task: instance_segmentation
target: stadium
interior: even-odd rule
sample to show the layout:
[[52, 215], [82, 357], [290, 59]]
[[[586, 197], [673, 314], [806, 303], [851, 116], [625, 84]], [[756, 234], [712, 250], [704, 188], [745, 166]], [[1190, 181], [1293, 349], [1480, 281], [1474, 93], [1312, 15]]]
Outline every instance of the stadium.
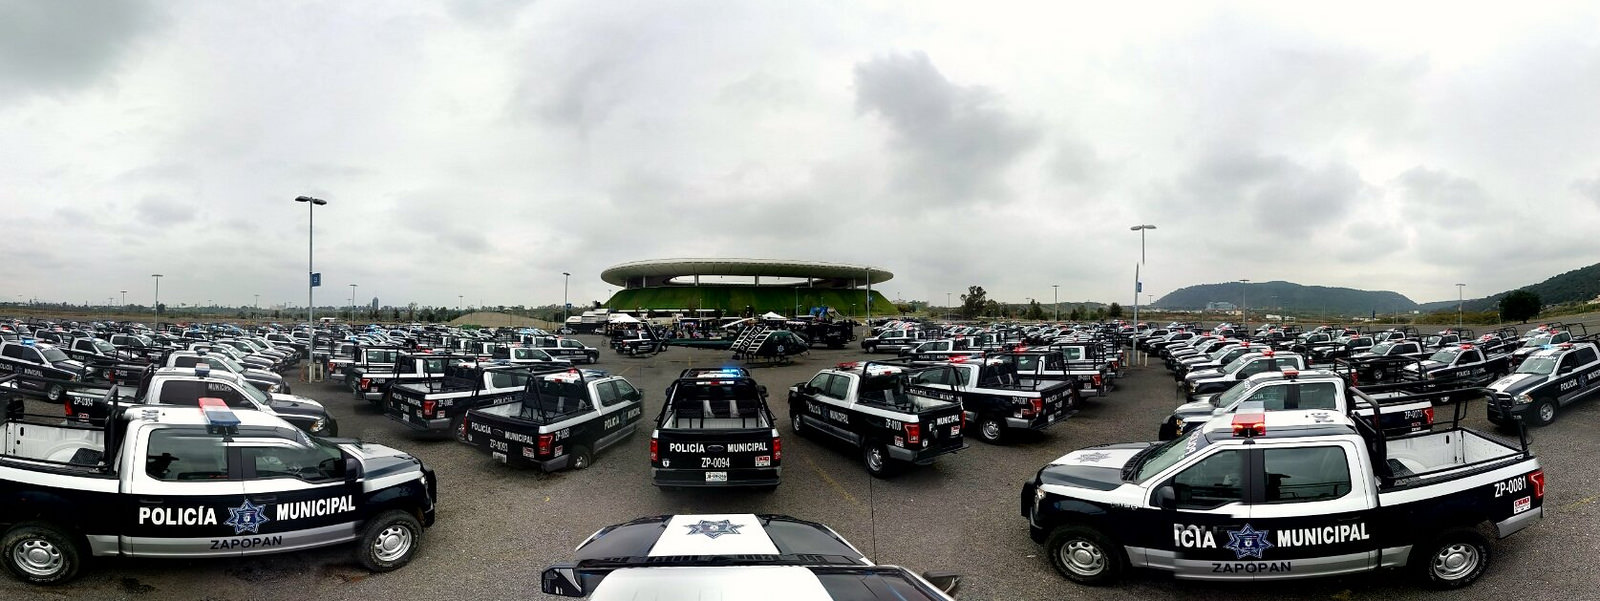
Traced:
[[622, 288], [604, 303], [611, 310], [693, 314], [711, 312], [734, 316], [749, 310], [759, 313], [770, 311], [785, 315], [805, 314], [815, 307], [830, 307], [845, 316], [865, 314], [870, 293], [872, 315], [896, 314], [896, 307], [887, 299], [869, 286], [893, 279], [890, 271], [873, 266], [792, 260], [682, 258], [630, 262], [612, 266], [602, 272], [601, 280]]

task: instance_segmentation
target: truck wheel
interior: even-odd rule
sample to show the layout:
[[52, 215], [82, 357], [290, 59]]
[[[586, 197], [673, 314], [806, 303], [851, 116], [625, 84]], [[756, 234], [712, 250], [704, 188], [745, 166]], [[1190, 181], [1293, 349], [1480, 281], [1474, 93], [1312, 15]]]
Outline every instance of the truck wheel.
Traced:
[[47, 389], [46, 396], [47, 399], [52, 402], [60, 402], [65, 394], [65, 389], [63, 385], [59, 384], [54, 384]]
[[583, 470], [591, 465], [593, 460], [592, 452], [587, 447], [581, 446], [577, 446], [571, 451], [572, 457], [569, 463], [569, 468], [575, 471]]
[[1462, 528], [1444, 532], [1431, 544], [1418, 547], [1412, 561], [1412, 566], [1427, 586], [1440, 589], [1451, 589], [1465, 587], [1482, 575], [1491, 557], [1490, 547], [1482, 535], [1473, 530]]
[[1544, 399], [1536, 403], [1532, 409], [1529, 421], [1531, 425], [1538, 426], [1545, 426], [1551, 423], [1556, 419], [1558, 411], [1558, 405], [1554, 399]]
[[1006, 426], [1000, 418], [993, 416], [986, 416], [981, 418], [978, 424], [978, 431], [980, 439], [987, 443], [996, 445], [1003, 444], [1007, 437]]
[[881, 442], [869, 442], [863, 446], [863, 463], [869, 475], [879, 478], [885, 478], [893, 476], [897, 471], [897, 467], [890, 457], [886, 447]]
[[292, 394], [290, 386], [286, 381], [281, 386], [280, 392], [283, 394]]
[[1059, 528], [1052, 532], [1045, 543], [1054, 568], [1069, 580], [1086, 585], [1104, 585], [1113, 583], [1120, 577], [1124, 564], [1120, 550], [1105, 536], [1095, 529], [1081, 526], [1069, 526]]
[[9, 571], [19, 579], [33, 584], [50, 585], [63, 583], [75, 577], [81, 566], [80, 550], [72, 537], [52, 526], [35, 522], [21, 524], [8, 531], [0, 541], [0, 552]]
[[422, 527], [415, 517], [405, 511], [390, 510], [380, 514], [369, 522], [360, 537], [356, 554], [358, 562], [364, 567], [374, 572], [387, 572], [407, 565], [414, 555], [422, 534]]
[[790, 413], [791, 429], [796, 435], [803, 436], [808, 435], [808, 430], [803, 427], [803, 419], [800, 413]]

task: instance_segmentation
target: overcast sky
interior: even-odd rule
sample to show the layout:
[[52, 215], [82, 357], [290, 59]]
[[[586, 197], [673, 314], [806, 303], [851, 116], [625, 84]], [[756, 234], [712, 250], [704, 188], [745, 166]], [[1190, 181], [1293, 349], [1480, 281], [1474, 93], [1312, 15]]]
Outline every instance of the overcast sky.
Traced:
[[385, 304], [543, 304], [561, 301], [563, 271], [571, 272], [574, 303], [607, 297], [598, 272], [618, 262], [668, 257], [756, 257], [864, 263], [894, 271], [886, 295], [936, 301], [978, 283], [998, 299], [1051, 298], [1129, 302], [1142, 222], [1159, 226], [1148, 235], [1147, 293], [1242, 278], [1401, 291], [1419, 302], [1454, 298], [1456, 281], [1480, 297], [1600, 260], [1600, 24], [1594, 3], [1459, 4], [1266, 2], [1262, 4], [966, 2], [292, 2], [101, 2], [0, 0], [0, 206], [7, 218], [0, 248], [3, 297], [102, 302], [128, 289], [128, 302], [149, 303], [158, 272], [165, 302], [305, 303], [306, 194], [330, 200], [315, 215], [319, 305], [380, 297]]

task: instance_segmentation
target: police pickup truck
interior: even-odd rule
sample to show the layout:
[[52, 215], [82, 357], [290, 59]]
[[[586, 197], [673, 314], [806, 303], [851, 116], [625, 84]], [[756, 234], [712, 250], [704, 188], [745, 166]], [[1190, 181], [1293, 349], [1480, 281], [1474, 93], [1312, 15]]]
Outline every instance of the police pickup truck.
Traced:
[[1379, 342], [1366, 351], [1335, 360], [1337, 368], [1352, 374], [1353, 382], [1360, 384], [1364, 382], [1377, 383], [1385, 382], [1395, 376], [1396, 372], [1406, 365], [1418, 361], [1423, 355], [1421, 340], [1402, 339]]
[[[1019, 506], [1033, 540], [1044, 545], [1051, 564], [1067, 579], [1090, 585], [1111, 584], [1131, 567], [1164, 570], [1186, 579], [1251, 581], [1315, 577], [1392, 568], [1409, 570], [1425, 584], [1439, 588], [1463, 588], [1483, 574], [1491, 555], [1490, 543], [1478, 531], [1489, 526], [1501, 539], [1534, 524], [1542, 517], [1545, 476], [1524, 438], [1519, 448], [1459, 426], [1387, 439], [1364, 419], [1353, 419], [1333, 411], [1301, 410], [1232, 415], [1168, 442], [1110, 444], [1073, 451], [1055, 460], [1022, 486]], [[1358, 391], [1362, 402], [1376, 409], [1376, 403]]]
[[1189, 402], [1196, 402], [1200, 396], [1225, 392], [1249, 377], [1262, 372], [1289, 369], [1303, 371], [1308, 369], [1303, 357], [1294, 353], [1285, 353], [1267, 349], [1260, 352], [1249, 353], [1241, 355], [1228, 364], [1214, 370], [1192, 371], [1186, 375], [1183, 382], [1178, 386], [1178, 394]]
[[375, 388], [370, 378], [363, 384], [361, 374], [383, 372], [392, 372], [404, 349], [393, 346], [361, 346], [356, 349], [354, 354], [349, 360], [342, 363], [341, 379], [356, 399], [367, 398], [366, 393], [370, 391], [382, 392], [382, 388]]
[[1091, 361], [1067, 361], [1066, 353], [1047, 350], [1033, 350], [1029, 347], [1017, 347], [993, 356], [1014, 364], [1018, 377], [1036, 380], [1061, 381], [1071, 383], [1074, 390], [1074, 405], [1088, 395], [1105, 396], [1109, 386], [1106, 367]]
[[1584, 340], [1556, 344], [1532, 354], [1511, 374], [1488, 385], [1491, 396], [1487, 411], [1488, 420], [1499, 425], [1510, 425], [1519, 417], [1531, 425], [1543, 426], [1553, 422], [1564, 406], [1588, 397], [1600, 388], [1600, 354], [1592, 338]]
[[1325, 364], [1360, 353], [1364, 352], [1373, 347], [1377, 342], [1373, 336], [1362, 334], [1336, 339], [1333, 344], [1321, 345], [1310, 349], [1308, 355], [1311, 362], [1315, 364]]
[[494, 349], [493, 354], [488, 358], [491, 362], [540, 367], [553, 367], [566, 368], [571, 366], [572, 362], [568, 359], [558, 358], [541, 349], [523, 346], [513, 346], [499, 345]]
[[1246, 341], [1230, 341], [1218, 347], [1214, 347], [1209, 353], [1185, 357], [1176, 362], [1173, 369], [1173, 376], [1175, 380], [1181, 383], [1189, 374], [1196, 371], [1215, 370], [1246, 354], [1255, 353], [1273, 349], [1272, 347]]
[[905, 349], [914, 347], [929, 339], [928, 331], [917, 329], [886, 329], [877, 335], [863, 338], [861, 342], [861, 348], [868, 353], [883, 352], [892, 352], [897, 353]]
[[616, 333], [610, 340], [610, 348], [619, 355], [635, 356], [656, 354], [666, 350], [666, 341], [656, 335], [653, 329], [646, 327], [627, 330]]
[[1443, 380], [1459, 381], [1482, 385], [1487, 384], [1510, 372], [1510, 349], [1502, 345], [1495, 347], [1481, 347], [1474, 343], [1460, 343], [1453, 346], [1443, 348], [1421, 361], [1403, 366], [1398, 372], [1397, 377], [1404, 381]]
[[564, 369], [521, 374], [526, 384], [509, 400], [470, 410], [463, 417], [459, 430], [463, 441], [489, 453], [495, 459], [508, 464], [528, 465], [549, 472], [565, 469], [581, 470], [591, 466], [596, 453], [625, 439], [636, 431], [642, 418], [643, 394], [623, 377], [606, 375], [591, 377], [592, 372]]
[[685, 369], [667, 389], [664, 403], [650, 440], [650, 458], [653, 483], [658, 487], [742, 486], [773, 490], [779, 484], [783, 446], [767, 401], [766, 388], [758, 384], [743, 367]]
[[215, 558], [249, 556], [354, 542], [357, 561], [372, 571], [389, 571], [406, 565], [413, 558], [425, 528], [435, 521], [436, 480], [432, 471], [410, 455], [376, 444], [312, 437], [270, 413], [231, 410], [217, 399], [207, 398], [199, 406], [125, 406], [101, 425], [61, 423], [59, 416], [12, 416], [0, 423], [0, 560], [14, 577], [37, 585], [61, 584], [74, 578], [90, 556]]
[[87, 368], [81, 362], [71, 359], [65, 352], [53, 345], [39, 342], [32, 338], [21, 338], [17, 341], [0, 342], [0, 375], [15, 374], [21, 377], [16, 380], [17, 391], [42, 395], [51, 402], [65, 402], [69, 386], [84, 380], [87, 375]]
[[899, 351], [900, 358], [906, 360], [931, 360], [938, 361], [960, 356], [965, 357], [985, 354], [983, 350], [972, 346], [969, 338], [948, 338], [924, 342]]
[[456, 364], [447, 366], [442, 378], [397, 383], [387, 388], [384, 399], [385, 413], [391, 419], [401, 423], [418, 432], [439, 434], [459, 433], [465, 414], [471, 409], [498, 403], [521, 395], [534, 368], [525, 366], [468, 366]]
[[[1220, 419], [1234, 414], [1307, 409], [1327, 410], [1371, 419], [1374, 412], [1358, 404], [1354, 397], [1355, 389], [1338, 373], [1323, 371], [1300, 372], [1286, 369], [1280, 372], [1264, 372], [1253, 375], [1240, 384], [1221, 394], [1203, 396], [1196, 401], [1179, 406], [1158, 428], [1158, 440], [1170, 440], [1195, 429], [1213, 419]], [[1382, 405], [1380, 429], [1386, 435], [1406, 434], [1430, 428], [1434, 418], [1434, 400], [1450, 397], [1451, 391], [1421, 390], [1414, 383], [1363, 388]]]
[[[319, 402], [303, 397], [280, 393], [265, 393], [240, 375], [223, 369], [215, 369], [208, 363], [201, 362], [190, 368], [160, 368], [147, 371], [128, 397], [133, 404], [195, 406], [200, 398], [219, 398], [231, 409], [252, 410], [273, 414], [312, 434], [320, 436], [336, 436], [338, 431], [338, 423]], [[98, 421], [114, 413], [118, 404], [128, 404], [120, 398], [130, 386], [121, 385], [99, 398], [72, 393], [73, 402], [67, 405], [67, 417], [82, 420]]]
[[464, 355], [421, 353], [403, 351], [396, 354], [393, 362], [387, 364], [375, 363], [364, 365], [353, 365], [348, 368], [349, 378], [354, 384], [354, 400], [364, 400], [381, 409], [385, 393], [392, 384], [430, 381], [445, 378], [448, 367], [472, 361], [475, 357]]
[[822, 524], [779, 515], [721, 514], [713, 515], [667, 515], [643, 518], [599, 529], [576, 548], [574, 562], [552, 565], [541, 574], [541, 591], [547, 595], [590, 598], [599, 601], [658, 599], [781, 599], [791, 601], [951, 601], [961, 577], [951, 574], [916, 574], [902, 567], [875, 565], [835, 531]]
[[797, 434], [806, 434], [814, 430], [860, 449], [867, 472], [875, 477], [890, 477], [906, 464], [928, 465], [938, 457], [964, 448], [965, 415], [957, 397], [949, 391], [911, 384], [910, 380], [917, 370], [900, 366], [870, 363], [840, 363], [833, 369], [824, 369], [807, 382], [794, 385], [789, 390], [789, 415], [792, 427]]
[[1068, 418], [1077, 411], [1077, 392], [1073, 382], [1022, 377], [1017, 373], [1015, 361], [999, 357], [969, 357], [956, 356], [946, 363], [933, 365], [943, 369], [922, 369], [910, 375], [910, 384], [949, 392], [959, 399], [967, 421], [976, 425], [979, 440], [991, 444], [1003, 444], [1009, 440], [1014, 430], [1028, 430], [1041, 431]]
[[587, 346], [581, 341], [574, 338], [547, 335], [541, 336], [536, 335], [529, 338], [532, 346], [543, 350], [555, 357], [566, 359], [575, 363], [581, 362], [592, 364], [598, 361], [600, 354], [599, 349]]
[[[260, 390], [269, 394], [290, 394], [291, 390], [289, 385], [279, 373], [248, 368], [226, 356], [199, 351], [172, 351], [161, 365], [165, 367], [193, 368], [202, 363], [209, 365], [213, 371], [230, 372], [239, 375], [246, 381]], [[119, 374], [115, 381], [120, 386], [137, 386], [144, 374], [140, 372], [124, 379]]]

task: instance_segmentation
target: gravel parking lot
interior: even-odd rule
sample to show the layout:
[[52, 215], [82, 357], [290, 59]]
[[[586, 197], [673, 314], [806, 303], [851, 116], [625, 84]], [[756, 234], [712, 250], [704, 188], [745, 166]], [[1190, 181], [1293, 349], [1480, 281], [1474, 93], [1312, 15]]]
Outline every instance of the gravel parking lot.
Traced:
[[[867, 356], [855, 350], [819, 350], [789, 366], [752, 368], [753, 375], [768, 388], [785, 437], [783, 483], [776, 492], [706, 491], [662, 492], [649, 484], [648, 426], [632, 439], [599, 455], [590, 470], [552, 474], [508, 468], [453, 440], [418, 439], [333, 384], [295, 383], [294, 392], [323, 401], [341, 422], [341, 434], [391, 445], [417, 455], [438, 471], [441, 498], [436, 526], [429, 530], [412, 565], [391, 574], [372, 575], [356, 566], [347, 547], [232, 561], [108, 560], [95, 562], [72, 584], [47, 590], [0, 579], [0, 599], [116, 598], [207, 599], [375, 599], [402, 595], [409, 599], [490, 599], [539, 598], [539, 573], [547, 564], [568, 559], [574, 546], [597, 528], [641, 516], [668, 513], [782, 513], [829, 524], [878, 562], [966, 574], [962, 599], [1443, 599], [1391, 573], [1284, 584], [1239, 585], [1180, 583], [1160, 574], [1135, 572], [1120, 588], [1096, 589], [1071, 584], [1056, 574], [1031, 539], [1017, 510], [1020, 484], [1047, 462], [1069, 450], [1100, 443], [1154, 438], [1157, 423], [1176, 405], [1171, 378], [1159, 365], [1134, 369], [1109, 396], [1091, 401], [1084, 411], [1043, 435], [1023, 437], [1008, 447], [992, 447], [970, 440], [970, 449], [886, 481], [869, 478], [854, 451], [789, 433], [785, 390], [826, 366]], [[1589, 462], [1600, 450], [1600, 440], [1591, 430], [1600, 411], [1592, 401], [1568, 409], [1554, 425], [1531, 433], [1549, 479], [1543, 524], [1499, 543], [1489, 573], [1465, 592], [1449, 593], [1451, 599], [1591, 599], [1600, 594], [1600, 572], [1588, 567], [1600, 544], [1600, 482]], [[605, 352], [599, 366], [627, 377], [646, 393], [646, 422], [655, 417], [666, 385], [682, 368], [728, 363], [728, 352], [675, 348], [651, 358], [630, 359]], [[1469, 425], [1486, 429], [1481, 402], [1471, 404]], [[592, 346], [604, 347], [599, 337], [583, 337]]]

